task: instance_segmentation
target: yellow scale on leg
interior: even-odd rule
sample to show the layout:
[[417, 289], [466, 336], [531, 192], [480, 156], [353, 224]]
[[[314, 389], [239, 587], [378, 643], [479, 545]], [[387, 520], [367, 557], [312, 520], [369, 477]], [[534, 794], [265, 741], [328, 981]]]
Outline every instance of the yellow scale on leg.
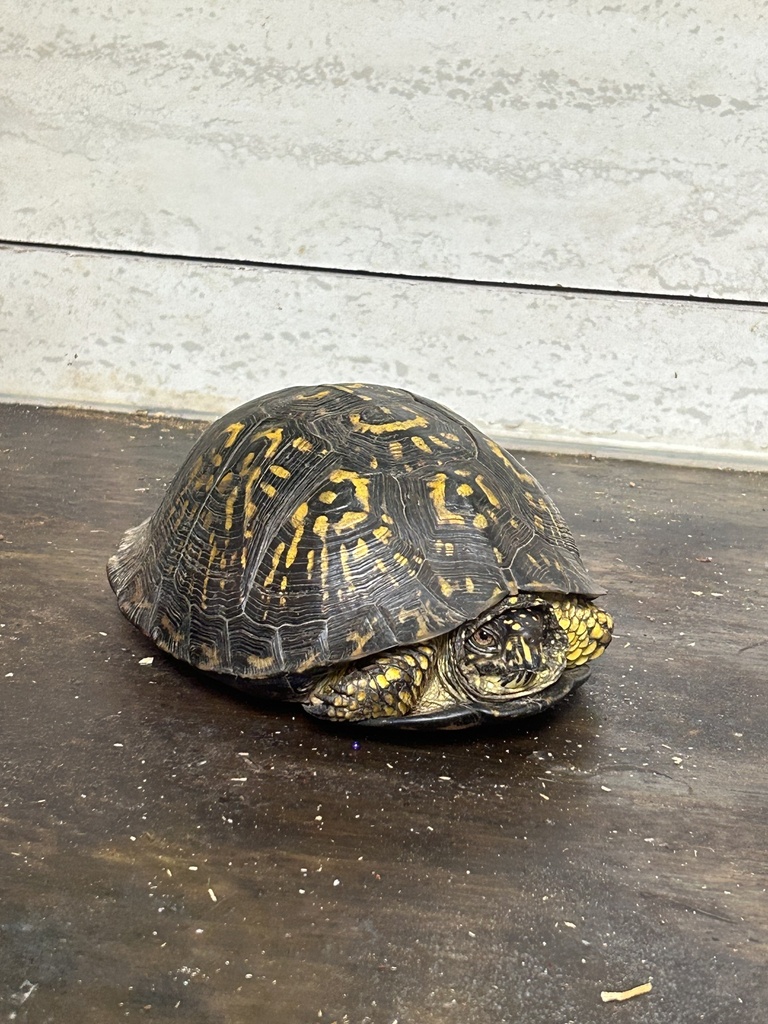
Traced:
[[407, 714], [417, 703], [424, 682], [436, 653], [432, 646], [416, 645], [386, 653], [332, 670], [313, 692], [309, 700], [310, 705], [317, 707], [324, 705], [326, 717], [337, 720], [354, 721], [372, 718], [401, 716]]
[[610, 642], [613, 628], [613, 620], [609, 614], [585, 599], [571, 596], [564, 598], [556, 598], [552, 600], [553, 609], [561, 627], [567, 634], [569, 646], [566, 656], [569, 667], [579, 666], [601, 655]]

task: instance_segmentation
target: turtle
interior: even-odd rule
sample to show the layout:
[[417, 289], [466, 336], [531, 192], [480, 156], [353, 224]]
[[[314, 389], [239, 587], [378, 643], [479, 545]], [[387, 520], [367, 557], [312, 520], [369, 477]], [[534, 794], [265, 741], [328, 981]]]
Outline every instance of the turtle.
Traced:
[[245, 403], [211, 424], [195, 443], [154, 514], [127, 532], [108, 564], [108, 578], [123, 613], [163, 651], [252, 695], [298, 702], [307, 713], [332, 722], [419, 728], [459, 728], [540, 711], [579, 687], [612, 638], [612, 616], [592, 601], [604, 592], [588, 576], [569, 528], [549, 496], [518, 460], [465, 419], [429, 398], [378, 383], [291, 386]]

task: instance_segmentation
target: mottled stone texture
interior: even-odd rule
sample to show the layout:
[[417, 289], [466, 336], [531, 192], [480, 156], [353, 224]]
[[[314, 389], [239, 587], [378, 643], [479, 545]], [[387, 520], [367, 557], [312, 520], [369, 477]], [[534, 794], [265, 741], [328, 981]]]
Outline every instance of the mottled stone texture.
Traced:
[[316, 272], [236, 267], [130, 257], [44, 252], [20, 248], [0, 250], [0, 399], [37, 401], [217, 414], [256, 395], [292, 384], [326, 380], [368, 380], [408, 387], [444, 402], [498, 438], [524, 447], [534, 441], [549, 447], [624, 447], [635, 453], [708, 457], [723, 465], [751, 464], [768, 466], [768, 311], [757, 307], [546, 293], [488, 286], [412, 282]]
[[506, 282], [757, 299], [767, 298], [766, 61], [767, 15], [749, 3], [658, 4], [497, 0], [382, 0], [376, 3], [228, 0], [215, 4], [137, 2], [111, 5], [85, 0], [76, 6], [37, 1], [7, 10], [0, 33], [3, 72], [0, 162], [0, 238]]

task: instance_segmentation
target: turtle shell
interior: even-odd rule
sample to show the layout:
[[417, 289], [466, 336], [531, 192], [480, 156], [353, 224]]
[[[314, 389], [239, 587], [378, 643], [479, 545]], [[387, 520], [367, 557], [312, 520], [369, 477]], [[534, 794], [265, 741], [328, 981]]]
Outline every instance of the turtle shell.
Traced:
[[212, 424], [197, 441], [153, 516], [127, 532], [107, 569], [123, 613], [166, 652], [201, 669], [252, 679], [309, 671], [444, 634], [516, 591], [572, 593], [591, 598], [602, 592], [588, 577], [566, 523], [538, 483], [516, 460], [467, 421], [438, 404], [405, 391], [376, 385], [347, 384], [289, 388], [246, 403]]

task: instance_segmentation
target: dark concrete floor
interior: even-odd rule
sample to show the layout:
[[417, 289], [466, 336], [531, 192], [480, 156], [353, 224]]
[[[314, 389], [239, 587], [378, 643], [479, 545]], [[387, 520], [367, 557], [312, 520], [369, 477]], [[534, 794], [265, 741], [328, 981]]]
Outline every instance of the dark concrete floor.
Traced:
[[[414, 1024], [751, 1022], [768, 1021], [768, 625], [768, 477], [536, 454], [525, 459], [572, 523], [586, 562], [609, 590], [605, 603], [617, 616], [617, 638], [585, 687], [558, 710], [514, 727], [452, 736], [368, 735], [324, 728], [295, 710], [255, 704], [199, 679], [158, 652], [119, 615], [103, 567], [124, 529], [150, 512], [196, 434], [195, 424], [3, 406], [0, 410], [0, 760], [2, 771], [0, 910], [0, 1012], [5, 1020], [83, 1024], [133, 1019], [230, 1024]], [[603, 1005], [601, 989], [627, 989], [651, 978], [654, 990], [624, 1003]]]

